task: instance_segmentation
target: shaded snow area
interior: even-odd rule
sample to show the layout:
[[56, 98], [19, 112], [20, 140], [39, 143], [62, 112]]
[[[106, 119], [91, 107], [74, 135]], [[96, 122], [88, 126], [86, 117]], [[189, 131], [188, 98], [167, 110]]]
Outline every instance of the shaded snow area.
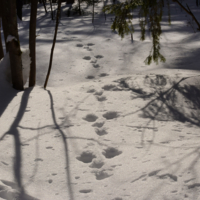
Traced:
[[[200, 135], [199, 131], [200, 121], [200, 64], [198, 60], [200, 53], [200, 33], [196, 31], [196, 26], [189, 16], [174, 3], [170, 3], [172, 23], [170, 27], [167, 23], [167, 11], [165, 7], [162, 25], [161, 52], [166, 58], [166, 63], [153, 64], [149, 66], [144, 65], [144, 61], [151, 49], [151, 39], [148, 33], [144, 42], [140, 41], [140, 31], [137, 19], [133, 20], [135, 31], [132, 44], [130, 36], [126, 36], [123, 40], [114, 32], [110, 30], [113, 16], [108, 14], [106, 22], [100, 10], [103, 4], [99, 3], [97, 9], [93, 26], [90, 14], [82, 17], [76, 16], [67, 17], [65, 13], [68, 8], [62, 3], [62, 17], [60, 21], [52, 68], [46, 91], [43, 87], [48, 67], [55, 24], [51, 19], [50, 12], [46, 16], [43, 6], [38, 4], [37, 35], [37, 85], [33, 88], [27, 88], [22, 92], [15, 91], [7, 82], [3, 72], [7, 57], [0, 64], [0, 127], [0, 199], [51, 200], [181, 200], [200, 200]], [[23, 6], [23, 22], [18, 21], [21, 48], [28, 49], [29, 6]], [[199, 8], [191, 7], [196, 16], [200, 21]], [[21, 184], [22, 192], [17, 188], [17, 182]], [[24, 193], [24, 198], [20, 197], [20, 192]], [[27, 52], [26, 61], [30, 63]], [[50, 11], [48, 3], [46, 8]]]

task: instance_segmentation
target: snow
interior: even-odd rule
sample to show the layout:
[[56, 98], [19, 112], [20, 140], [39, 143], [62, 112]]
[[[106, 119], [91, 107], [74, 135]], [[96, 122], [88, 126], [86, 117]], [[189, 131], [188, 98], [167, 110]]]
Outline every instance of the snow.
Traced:
[[6, 40], [7, 43], [13, 41], [11, 40], [16, 40], [17, 42], [17, 40], [14, 36], [8, 35], [7, 39]]
[[[46, 91], [43, 87], [48, 68], [55, 23], [51, 21], [50, 12], [47, 16], [41, 4], [38, 8], [37, 33], [37, 74], [36, 81], [37, 85], [33, 88], [26, 88], [24, 92], [19, 92], [13, 89], [7, 83], [2, 73], [0, 73], [0, 122], [1, 130], [0, 134], [2, 138], [0, 148], [0, 198], [12, 199], [16, 188], [16, 181], [14, 177], [14, 158], [21, 159], [21, 166], [17, 165], [16, 170], [21, 169], [20, 179], [27, 194], [26, 199], [36, 198], [42, 200], [129, 200], [200, 199], [199, 192], [200, 178], [199, 167], [200, 163], [199, 154], [199, 117], [200, 111], [199, 100], [199, 55], [200, 35], [190, 17], [174, 3], [171, 3], [172, 21], [171, 27], [167, 23], [167, 17], [164, 17], [163, 30], [161, 41], [161, 52], [167, 58], [166, 63], [153, 64], [147, 67], [144, 62], [151, 48], [151, 39], [148, 33], [145, 42], [140, 41], [140, 33], [138, 21], [134, 19], [135, 32], [133, 36], [135, 42], [131, 43], [131, 36], [126, 36], [123, 40], [115, 33], [110, 30], [112, 16], [108, 14], [106, 22], [103, 14], [96, 14], [94, 27], [90, 15], [82, 17], [72, 16], [68, 18], [65, 16], [66, 6], [62, 4], [62, 17], [60, 22], [54, 54], [52, 69]], [[20, 44], [23, 48], [28, 49], [29, 6], [24, 6], [23, 11], [24, 15], [23, 22], [18, 21]], [[0, 72], [9, 60], [7, 54], [0, 64]], [[191, 7], [198, 20], [200, 15], [195, 7]], [[27, 51], [25, 56], [28, 67], [30, 62]], [[100, 3], [96, 12], [100, 11], [102, 4]], [[19, 136], [18, 140], [9, 133]], [[12, 191], [5, 194], [5, 188]]]

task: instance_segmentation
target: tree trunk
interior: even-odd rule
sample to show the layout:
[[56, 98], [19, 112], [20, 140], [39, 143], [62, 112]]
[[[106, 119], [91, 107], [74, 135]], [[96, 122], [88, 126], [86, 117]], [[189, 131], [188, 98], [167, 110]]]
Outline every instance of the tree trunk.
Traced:
[[5, 0], [0, 0], [0, 13], [2, 14], [0, 14], [2, 18], [3, 31], [5, 43], [6, 48], [6, 52], [8, 52], [8, 46], [6, 42], [6, 39], [8, 35], [6, 28], [5, 16], [4, 1]]
[[36, 24], [37, 12], [37, 8], [38, 0], [31, 0], [31, 12], [30, 19], [29, 36], [29, 42], [30, 56], [31, 60], [30, 69], [29, 83], [29, 87], [31, 87], [35, 86], [36, 74], [36, 41]]
[[52, 0], [50, 0], [51, 15], [53, 21], [54, 17], [52, 6]]
[[[0, 34], [0, 61], [4, 56], [3, 48], [2, 44], [1, 33]], [[0, 18], [0, 31], [1, 29], [1, 16]]]
[[52, 45], [50, 59], [48, 71], [45, 82], [44, 87], [45, 90], [48, 82], [48, 81], [51, 70], [53, 57], [53, 54], [56, 41], [57, 33], [58, 26], [59, 22], [60, 12], [61, 4], [61, 0], [58, 0], [58, 6], [57, 10], [56, 25], [55, 30], [53, 43]]
[[[1, 32], [0, 33], [0, 60], [4, 57], [3, 46], [2, 45]], [[0, 29], [1, 31], [1, 27], [2, 13], [3, 9], [2, 8], [2, 1], [0, 0]]]
[[78, 11], [80, 16], [82, 15], [81, 8], [81, 4], [80, 6], [81, 2], [80, 1], [82, 0], [78, 0]]
[[46, 4], [44, 3], [47, 3], [43, 0], [42, 1], [46, 14], [48, 13], [46, 8]]
[[7, 31], [7, 33], [11, 38], [7, 41], [8, 38], [9, 37], [5, 38], [5, 39], [7, 42], [9, 54], [10, 56], [10, 61], [11, 73], [13, 88], [18, 90], [22, 90], [24, 89], [23, 85], [22, 66], [21, 53], [19, 40], [17, 24], [16, 2], [17, 1], [9, 0], [3, 0], [4, 8], [5, 21], [6, 23], [2, 25], [4, 25]]
[[93, 5], [91, 6], [93, 6], [92, 17], [92, 22], [94, 25], [94, 0], [92, 1]]

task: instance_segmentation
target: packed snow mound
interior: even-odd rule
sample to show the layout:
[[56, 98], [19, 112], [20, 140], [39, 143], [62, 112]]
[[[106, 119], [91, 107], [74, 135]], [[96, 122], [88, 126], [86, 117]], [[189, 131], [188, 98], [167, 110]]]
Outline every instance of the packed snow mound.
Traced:
[[[31, 62], [29, 54], [29, 49], [27, 49], [21, 48], [22, 53], [21, 58], [22, 56], [22, 65], [23, 81], [24, 85], [25, 85], [29, 76], [30, 68], [30, 64]], [[6, 81], [10, 83], [11, 84], [12, 82], [11, 75], [10, 62], [9, 53], [6, 53], [6, 54], [2, 60], [0, 62], [0, 68], [2, 68], [3, 69]]]

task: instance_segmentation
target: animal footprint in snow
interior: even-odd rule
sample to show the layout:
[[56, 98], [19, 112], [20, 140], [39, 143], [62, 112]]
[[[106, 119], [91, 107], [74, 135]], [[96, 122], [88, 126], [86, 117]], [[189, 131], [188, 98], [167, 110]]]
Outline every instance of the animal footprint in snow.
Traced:
[[83, 45], [81, 44], [77, 44], [76, 47], [83, 47]]
[[102, 121], [100, 121], [95, 123], [91, 126], [101, 128], [104, 124], [106, 122]]
[[101, 91], [97, 91], [93, 94], [95, 95], [100, 96], [103, 94], [103, 90], [99, 90]]
[[90, 75], [85, 78], [87, 79], [94, 79], [96, 77], [94, 76]]
[[96, 45], [92, 43], [89, 43], [86, 45], [91, 46]]
[[93, 64], [94, 69], [95, 68], [99, 68], [101, 66], [98, 64]]
[[93, 159], [97, 157], [92, 153], [94, 152], [89, 151], [86, 151], [82, 152], [82, 154], [80, 156], [76, 157], [76, 159], [83, 162], [84, 163], [88, 163], [92, 162]]
[[87, 114], [83, 119], [89, 122], [95, 122], [98, 118], [96, 115], [92, 114]]
[[81, 193], [89, 193], [93, 191], [90, 189], [83, 189], [78, 191]]
[[108, 134], [106, 128], [96, 128], [95, 131], [97, 134], [97, 135], [102, 136]]
[[123, 152], [121, 151], [120, 151], [117, 149], [113, 147], [109, 147], [102, 152], [102, 153], [106, 158], [111, 159], [109, 158], [114, 158], [114, 157], [119, 155]]
[[102, 171], [96, 171], [95, 174], [97, 180], [102, 180], [111, 176], [113, 175], [111, 174], [107, 174], [109, 173], [105, 172], [105, 170], [100, 170]]
[[117, 87], [117, 86], [113, 84], [109, 84], [104, 86], [101, 88], [107, 91], [121, 91], [122, 89]]
[[91, 57], [90, 56], [86, 56], [82, 58], [85, 60], [91, 60]]
[[107, 99], [106, 96], [96, 96], [97, 100], [101, 102], [104, 101], [108, 100]]
[[87, 93], [94, 93], [96, 90], [93, 88], [91, 88], [87, 90]]
[[96, 159], [93, 159], [92, 163], [88, 166], [91, 168], [101, 168], [104, 164], [104, 162], [100, 160]]
[[103, 77], [108, 76], [110, 75], [106, 73], [102, 73], [98, 75], [100, 76], [98, 77]]
[[110, 111], [106, 112], [104, 115], [103, 113], [103, 117], [107, 119], [108, 120], [112, 119], [117, 118], [119, 117], [119, 113], [115, 111]]
[[95, 58], [100, 59], [104, 57], [105, 56], [100, 55], [96, 55]]

